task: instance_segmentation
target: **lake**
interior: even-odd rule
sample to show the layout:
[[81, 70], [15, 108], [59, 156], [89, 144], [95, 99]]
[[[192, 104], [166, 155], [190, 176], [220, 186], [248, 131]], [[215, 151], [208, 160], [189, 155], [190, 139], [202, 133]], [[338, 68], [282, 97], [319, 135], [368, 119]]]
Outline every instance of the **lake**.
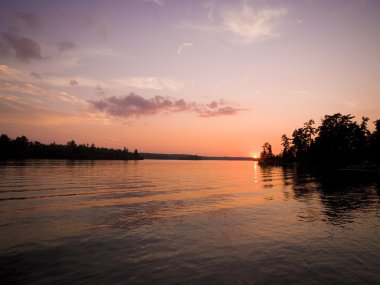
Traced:
[[0, 284], [7, 284], [380, 284], [380, 187], [378, 175], [352, 180], [352, 175], [323, 178], [295, 168], [268, 167], [262, 168], [252, 161], [167, 161], [163, 160], [125, 161], [84, 161], [29, 160], [0, 162]]

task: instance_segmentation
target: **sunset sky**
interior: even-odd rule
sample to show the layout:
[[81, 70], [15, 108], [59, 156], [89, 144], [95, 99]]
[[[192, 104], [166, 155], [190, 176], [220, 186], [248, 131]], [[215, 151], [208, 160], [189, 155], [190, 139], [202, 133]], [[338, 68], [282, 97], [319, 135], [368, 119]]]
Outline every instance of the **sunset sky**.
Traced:
[[65, 143], [73, 138], [78, 143], [94, 143], [99, 146], [137, 149], [141, 152], [182, 153], [205, 155], [249, 156], [258, 155], [265, 140], [271, 142], [275, 152], [281, 151], [280, 138], [284, 132], [289, 135], [311, 117], [318, 123], [323, 115], [336, 113], [353, 114], [359, 121], [363, 115], [370, 117], [370, 128], [373, 121], [380, 118], [380, 1], [351, 0], [331, 1], [201, 1], [159, 0], [97, 1], [10, 1], [2, 0], [0, 4], [0, 133], [6, 133], [12, 138], [21, 135], [45, 143]]

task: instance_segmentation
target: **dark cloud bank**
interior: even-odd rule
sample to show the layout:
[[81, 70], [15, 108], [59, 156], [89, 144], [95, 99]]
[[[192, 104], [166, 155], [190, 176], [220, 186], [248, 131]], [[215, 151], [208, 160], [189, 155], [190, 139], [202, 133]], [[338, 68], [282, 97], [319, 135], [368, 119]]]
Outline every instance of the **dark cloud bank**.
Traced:
[[[7, 57], [15, 57], [22, 62], [29, 62], [30, 60], [41, 59], [43, 58], [40, 43], [30, 37], [21, 35], [22, 31], [25, 26], [35, 29], [39, 29], [42, 25], [42, 21], [36, 14], [27, 12], [18, 12], [12, 14], [13, 24], [10, 25], [0, 33], [0, 56]], [[56, 43], [56, 47], [59, 52], [63, 52], [77, 48], [76, 44], [70, 41], [64, 40]], [[24, 25], [16, 24], [18, 23], [23, 23]]]
[[29, 37], [20, 35], [19, 29], [23, 30], [25, 27], [35, 29], [35, 30], [41, 28], [42, 22], [39, 16], [33, 13], [27, 12], [16, 12], [12, 13], [9, 13], [7, 18], [9, 23], [8, 28], [1, 33], [0, 40], [0, 56], [14, 56], [20, 61], [28, 62], [32, 59], [42, 59], [41, 50], [41, 45], [35, 40]]
[[183, 99], [176, 99], [169, 97], [157, 96], [147, 99], [139, 95], [130, 92], [128, 95], [122, 96], [113, 96], [96, 101], [89, 101], [93, 108], [104, 112], [112, 116], [127, 117], [145, 115], [151, 115], [159, 113], [193, 112], [197, 113], [200, 117], [211, 117], [227, 115], [235, 115], [241, 111], [247, 110], [246, 109], [236, 108], [229, 106], [222, 100], [218, 102], [214, 101], [208, 104], [203, 104], [192, 102], [187, 102]]
[[32, 39], [28, 37], [19, 36], [17, 32], [18, 31], [10, 30], [2, 33], [2, 40], [0, 44], [2, 53], [7, 55], [12, 53], [21, 61], [29, 62], [30, 59], [42, 59], [41, 51], [41, 47], [39, 43]]

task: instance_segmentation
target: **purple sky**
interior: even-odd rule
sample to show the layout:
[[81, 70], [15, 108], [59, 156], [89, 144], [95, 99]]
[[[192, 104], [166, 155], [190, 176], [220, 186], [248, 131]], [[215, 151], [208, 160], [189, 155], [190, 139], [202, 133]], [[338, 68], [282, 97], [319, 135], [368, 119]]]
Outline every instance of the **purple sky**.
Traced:
[[170, 0], [88, 1], [21, 1], [13, 0], [0, 2], [0, 132], [12, 136], [25, 135], [34, 140], [64, 143], [72, 138], [79, 143], [93, 143], [104, 146], [136, 148], [145, 152], [196, 153], [202, 155], [249, 155], [258, 154], [264, 141], [271, 141], [275, 151], [280, 151], [280, 137], [284, 132], [289, 135], [311, 117], [318, 123], [323, 115], [339, 112], [354, 114], [359, 121], [361, 116], [369, 116], [372, 121], [380, 118], [380, 1], [312, 1], [182, 1]]

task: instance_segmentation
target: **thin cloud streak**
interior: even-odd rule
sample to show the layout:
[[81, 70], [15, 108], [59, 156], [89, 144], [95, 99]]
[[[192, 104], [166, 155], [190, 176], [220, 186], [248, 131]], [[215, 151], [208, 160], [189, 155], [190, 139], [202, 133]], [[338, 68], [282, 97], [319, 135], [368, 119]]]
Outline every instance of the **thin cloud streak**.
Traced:
[[184, 88], [184, 84], [183, 83], [167, 77], [129, 77], [131, 78], [121, 79], [114, 79], [113, 82], [117, 83], [124, 86], [133, 87], [140, 89], [151, 89], [159, 91], [169, 90], [175, 92], [176, 92]]
[[99, 82], [90, 78], [81, 76], [69, 77], [59, 77], [43, 76], [39, 73], [33, 72], [26, 73], [18, 69], [13, 68], [6, 65], [0, 65], [0, 80], [7, 82], [13, 82], [19, 84], [31, 83], [32, 84], [39, 85], [44, 84], [53, 87], [64, 87], [77, 85], [89, 87], [93, 87], [100, 83]]
[[200, 117], [205, 117], [203, 118], [230, 115], [235, 115], [247, 109], [237, 108], [230, 106], [226, 106], [224, 100], [220, 100], [219, 102], [213, 101], [208, 104], [204, 104], [193, 102], [187, 102], [183, 99], [176, 99], [169, 97], [157, 96], [147, 99], [135, 93], [129, 93], [128, 95], [122, 96], [113, 96], [97, 101], [89, 101], [89, 102], [93, 108], [112, 116], [123, 117], [136, 117], [146, 115], [154, 115], [160, 113], [194, 112]]
[[14, 68], [10, 67], [6, 65], [0, 65], [0, 80], [7, 81], [26, 81], [28, 82], [33, 80], [37, 78], [36, 77], [31, 74], [26, 74], [26, 73]]
[[85, 107], [88, 105], [87, 102], [81, 99], [66, 92], [47, 88], [45, 88], [28, 83], [14, 83], [6, 82], [4, 83], [0, 83], [0, 94], [5, 94], [15, 96], [19, 98], [25, 98], [24, 100], [32, 102], [39, 102], [38, 98], [40, 98], [43, 102], [47, 103], [49, 101], [61, 102], [71, 104], [76, 106]]
[[34, 105], [29, 101], [22, 100], [22, 98], [12, 95], [5, 95], [0, 91], [0, 124], [20, 124], [34, 126], [34, 125], [43, 126], [74, 125], [86, 123], [90, 124], [94, 122], [98, 124], [107, 125], [109, 124], [109, 118], [102, 114], [95, 114], [92, 112], [85, 112], [85, 107], [83, 112], [79, 112], [71, 110], [62, 110], [64, 109], [55, 110], [35, 100]]

